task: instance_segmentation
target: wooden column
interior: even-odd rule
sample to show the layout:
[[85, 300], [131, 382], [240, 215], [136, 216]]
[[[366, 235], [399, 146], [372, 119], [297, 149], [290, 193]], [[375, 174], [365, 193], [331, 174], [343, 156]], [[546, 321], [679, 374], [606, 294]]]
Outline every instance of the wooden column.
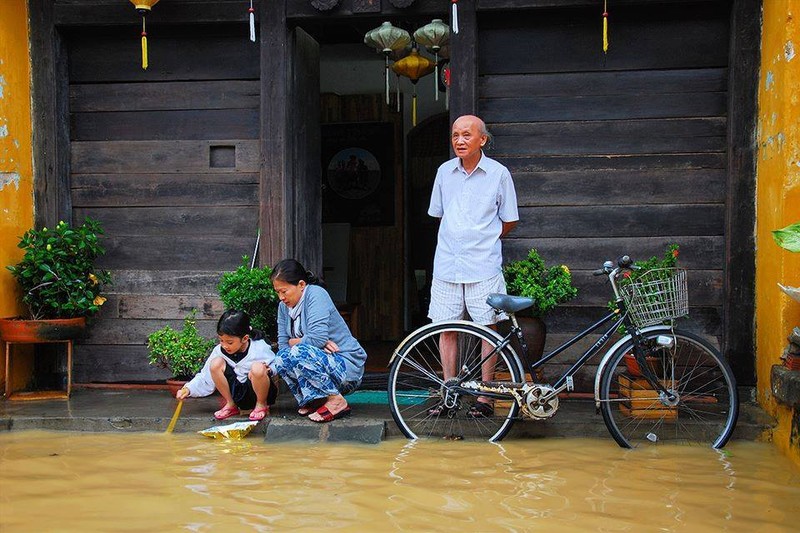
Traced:
[[450, 115], [451, 123], [458, 117], [465, 114], [477, 114], [477, 45], [476, 0], [459, 0], [458, 5], [458, 16], [459, 34], [451, 33], [451, 55], [450, 66], [451, 72]]
[[288, 223], [294, 207], [289, 204], [291, 197], [288, 180], [288, 122], [286, 104], [289, 100], [288, 90], [289, 60], [289, 33], [286, 23], [286, 6], [284, 0], [260, 2], [261, 92], [261, 143], [260, 198], [259, 221], [261, 236], [259, 255], [260, 265], [273, 265], [287, 253]]
[[32, 136], [35, 225], [40, 228], [44, 226], [54, 226], [60, 220], [71, 221], [71, 204], [69, 190], [69, 127], [68, 104], [68, 78], [66, 54], [61, 37], [54, 24], [54, 6], [51, 0], [29, 0], [30, 43], [32, 70], [31, 75], [32, 103]]
[[739, 385], [755, 385], [754, 303], [755, 299], [755, 198], [756, 154], [755, 136], [760, 55], [761, 2], [757, 0], [734, 0], [731, 13], [728, 102], [728, 171], [725, 228], [726, 237], [723, 312], [723, 351], [731, 365]]

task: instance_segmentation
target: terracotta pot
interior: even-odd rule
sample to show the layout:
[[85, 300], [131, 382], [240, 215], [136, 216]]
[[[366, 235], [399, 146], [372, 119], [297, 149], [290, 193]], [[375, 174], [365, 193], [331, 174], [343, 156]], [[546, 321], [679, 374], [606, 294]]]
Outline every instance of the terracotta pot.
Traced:
[[10, 342], [29, 342], [33, 343], [51, 341], [70, 340], [80, 337], [85, 330], [86, 322], [85, 316], [76, 318], [37, 320], [29, 320], [18, 318], [0, 318], [0, 339]]
[[180, 378], [170, 378], [165, 381], [171, 394], [174, 397], [177, 393], [188, 381]]
[[[543, 355], [546, 339], [547, 330], [546, 325], [542, 319], [538, 317], [517, 316], [518, 322], [523, 331], [524, 336], [528, 349], [528, 356], [531, 363], [539, 360]], [[507, 320], [498, 325], [498, 332], [504, 336], [509, 332], [511, 323]], [[523, 352], [517, 338], [514, 338], [511, 345], [520, 358], [524, 357]]]

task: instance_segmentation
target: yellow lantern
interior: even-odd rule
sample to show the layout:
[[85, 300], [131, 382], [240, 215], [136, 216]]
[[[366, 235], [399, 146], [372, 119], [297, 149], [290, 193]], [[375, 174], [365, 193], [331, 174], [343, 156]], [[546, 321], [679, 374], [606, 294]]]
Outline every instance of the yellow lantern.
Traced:
[[141, 50], [142, 48], [142, 67], [145, 71], [148, 67], [147, 37], [145, 21], [145, 17], [151, 10], [154, 5], [158, 3], [159, 0], [129, 0], [134, 6], [136, 10], [142, 17]]
[[414, 47], [409, 55], [392, 64], [393, 71], [402, 76], [408, 77], [413, 86], [412, 107], [412, 125], [416, 127], [416, 84], [418, 80], [434, 71], [435, 64], [432, 60], [420, 55], [416, 47]]

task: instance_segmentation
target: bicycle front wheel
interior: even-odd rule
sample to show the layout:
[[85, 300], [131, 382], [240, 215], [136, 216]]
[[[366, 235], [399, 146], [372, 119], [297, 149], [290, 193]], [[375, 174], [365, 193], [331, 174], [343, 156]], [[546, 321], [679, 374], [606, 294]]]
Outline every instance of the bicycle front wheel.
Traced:
[[[478, 369], [472, 380], [521, 383], [523, 378], [520, 361], [510, 348], [498, 352], [498, 338], [472, 323], [440, 323], [424, 329], [401, 346], [391, 366], [389, 377], [388, 394], [391, 412], [398, 427], [407, 438], [437, 438], [457, 440], [467, 439], [497, 441], [503, 438], [511, 427], [520, 408], [511, 396], [492, 399], [493, 411], [486, 408], [488, 397], [483, 397], [480, 405], [478, 392], [462, 389], [460, 385], [465, 377], [465, 369]], [[454, 354], [450, 355], [450, 370], [445, 377], [442, 361], [441, 339], [448, 336], [455, 347]], [[479, 367], [484, 356], [493, 352], [497, 355]]]
[[632, 356], [633, 340], [629, 341], [611, 356], [602, 377], [599, 395], [601, 411], [608, 430], [620, 446], [631, 448], [667, 442], [699, 444], [720, 448], [729, 440], [738, 416], [738, 395], [732, 371], [716, 349], [696, 335], [678, 330], [663, 330], [642, 334], [643, 345], [646, 355], [646, 364], [668, 393], [661, 392], [643, 377], [642, 370]]

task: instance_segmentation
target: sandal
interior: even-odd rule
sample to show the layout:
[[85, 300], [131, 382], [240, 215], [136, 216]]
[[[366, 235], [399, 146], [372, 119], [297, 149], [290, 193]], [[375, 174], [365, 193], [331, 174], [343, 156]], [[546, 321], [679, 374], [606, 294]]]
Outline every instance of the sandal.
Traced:
[[214, 413], [214, 418], [218, 420], [223, 420], [233, 416], [239, 415], [240, 411], [238, 407], [234, 405], [229, 407], [224, 405], [223, 408], [219, 410]]
[[473, 418], [488, 418], [494, 416], [494, 409], [493, 404], [477, 401], [469, 408], [467, 415]]
[[428, 416], [437, 417], [438, 417], [445, 413], [446, 409], [443, 403], [440, 403], [435, 406], [427, 410]]
[[319, 423], [325, 423], [330, 422], [334, 420], [348, 416], [351, 414], [351, 408], [348, 406], [336, 413], [331, 413], [324, 405], [315, 411], [315, 412], [322, 417], [322, 420], [318, 420], [310, 419], [311, 421]]
[[254, 421], [260, 421], [264, 419], [269, 413], [269, 407], [259, 407], [254, 409], [253, 409], [249, 415], [249, 420]]
[[314, 412], [325, 404], [327, 400], [327, 397], [321, 397], [312, 400], [301, 406], [298, 410], [298, 415], [305, 417]]

